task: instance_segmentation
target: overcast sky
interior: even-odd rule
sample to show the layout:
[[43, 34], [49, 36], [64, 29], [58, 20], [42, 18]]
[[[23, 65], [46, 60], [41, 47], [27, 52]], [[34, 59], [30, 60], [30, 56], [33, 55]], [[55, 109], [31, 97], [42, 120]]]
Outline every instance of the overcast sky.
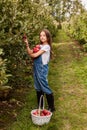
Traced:
[[87, 0], [81, 0], [83, 5], [84, 5], [87, 10]]

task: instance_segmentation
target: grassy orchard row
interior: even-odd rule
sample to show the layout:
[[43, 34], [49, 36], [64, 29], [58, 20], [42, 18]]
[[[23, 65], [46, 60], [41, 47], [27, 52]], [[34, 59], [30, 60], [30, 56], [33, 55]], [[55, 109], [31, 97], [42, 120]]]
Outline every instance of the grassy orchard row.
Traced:
[[70, 22], [64, 24], [64, 27], [69, 35], [74, 38], [80, 42], [80, 44], [82, 44], [84, 48], [84, 52], [85, 50], [87, 53], [87, 12], [85, 12], [79, 15], [77, 15], [73, 17], [72, 18], [70, 21]]
[[[32, 88], [29, 93], [27, 90], [26, 97], [26, 102], [22, 110], [21, 110], [14, 123], [10, 123], [13, 125], [8, 125], [11, 127], [6, 130], [86, 130], [87, 128], [87, 105], [86, 107], [87, 98], [87, 57], [79, 54], [84, 52], [81, 52], [76, 44], [70, 41], [68, 39], [65, 40], [69, 42], [58, 43], [60, 44], [54, 44], [53, 47], [54, 52], [55, 56], [54, 57], [50, 63], [49, 80], [49, 84], [53, 87], [55, 99], [56, 110], [51, 119], [50, 123], [41, 127], [34, 125], [31, 120], [30, 115], [31, 110], [35, 108], [37, 103], [36, 101], [36, 97], [34, 96], [35, 92], [34, 88], [33, 90]], [[61, 32], [62, 35], [61, 36], [62, 41], [63, 41], [64, 33]], [[45, 109], [47, 106], [45, 102], [45, 104]], [[80, 56], [79, 58], [77, 54], [81, 55]]]

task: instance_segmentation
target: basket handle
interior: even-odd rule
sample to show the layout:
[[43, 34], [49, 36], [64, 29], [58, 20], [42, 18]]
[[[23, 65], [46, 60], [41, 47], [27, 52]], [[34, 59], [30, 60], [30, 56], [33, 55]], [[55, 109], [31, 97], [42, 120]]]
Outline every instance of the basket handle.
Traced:
[[40, 96], [39, 107], [39, 114], [40, 116], [41, 106], [41, 101], [43, 98], [43, 104], [42, 109], [44, 109], [44, 103], [45, 105], [44, 100], [44, 96], [42, 95]]

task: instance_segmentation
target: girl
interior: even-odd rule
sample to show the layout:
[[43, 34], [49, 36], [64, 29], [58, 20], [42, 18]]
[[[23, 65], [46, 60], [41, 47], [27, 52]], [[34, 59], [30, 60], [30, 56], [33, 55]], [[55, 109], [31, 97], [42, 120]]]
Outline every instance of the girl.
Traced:
[[[48, 64], [50, 59], [51, 51], [51, 45], [52, 41], [50, 32], [46, 29], [45, 29], [41, 31], [40, 34], [40, 50], [38, 52], [34, 53], [33, 50], [30, 49], [27, 38], [24, 39], [24, 41], [26, 44], [27, 51], [30, 56], [32, 57], [34, 62], [33, 67], [34, 73], [33, 71], [34, 75], [34, 84], [37, 95], [37, 96], [38, 106], [39, 104], [40, 96], [46, 94], [46, 97], [48, 105], [48, 109], [52, 112], [55, 110], [54, 103], [54, 98], [53, 93], [48, 84], [47, 75], [48, 77]], [[43, 101], [42, 104], [43, 106]]]

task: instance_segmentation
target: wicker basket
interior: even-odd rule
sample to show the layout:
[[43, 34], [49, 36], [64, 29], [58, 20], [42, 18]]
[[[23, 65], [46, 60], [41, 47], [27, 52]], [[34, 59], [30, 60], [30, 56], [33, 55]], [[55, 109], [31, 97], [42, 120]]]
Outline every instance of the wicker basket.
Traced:
[[[40, 125], [48, 124], [50, 121], [52, 114], [53, 113], [49, 111], [50, 113], [50, 115], [42, 116], [38, 115], [34, 115], [33, 113], [38, 110], [40, 114], [41, 108], [40, 109], [41, 103], [41, 98], [43, 98], [43, 95], [41, 95], [39, 106], [39, 109], [35, 109], [31, 111], [31, 114], [32, 122], [36, 125], [42, 126]], [[43, 111], [44, 109], [44, 103], [43, 104]], [[44, 100], [42, 101], [44, 102]], [[48, 111], [48, 110], [47, 109], [47, 111]]]

